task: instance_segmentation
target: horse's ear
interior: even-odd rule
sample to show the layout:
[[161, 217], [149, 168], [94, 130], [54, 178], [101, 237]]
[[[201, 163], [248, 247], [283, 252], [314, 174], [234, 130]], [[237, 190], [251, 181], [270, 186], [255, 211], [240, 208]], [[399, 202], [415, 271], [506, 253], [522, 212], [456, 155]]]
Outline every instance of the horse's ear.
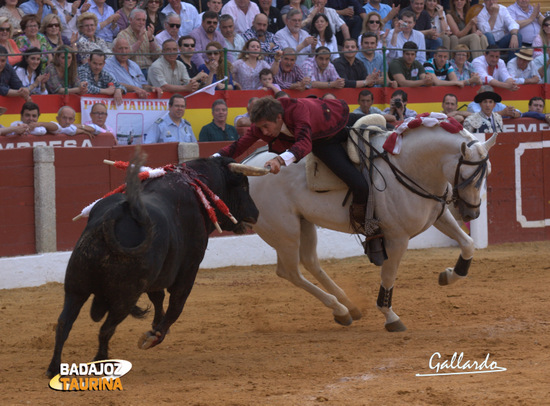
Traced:
[[466, 161], [472, 160], [471, 159], [471, 154], [472, 156], [471, 150], [470, 150], [465, 142], [463, 142], [461, 146], [461, 151], [462, 155]]
[[495, 131], [491, 137], [491, 138], [483, 143], [484, 146], [487, 152], [490, 148], [496, 144], [497, 133]]

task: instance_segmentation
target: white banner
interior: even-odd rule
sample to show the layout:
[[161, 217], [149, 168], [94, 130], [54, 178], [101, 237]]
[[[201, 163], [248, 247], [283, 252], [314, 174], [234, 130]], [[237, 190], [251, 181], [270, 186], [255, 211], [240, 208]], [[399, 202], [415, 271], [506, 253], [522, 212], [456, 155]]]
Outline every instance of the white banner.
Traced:
[[93, 105], [97, 103], [101, 103], [107, 106], [108, 117], [105, 123], [107, 127], [111, 129], [116, 138], [119, 145], [126, 145], [141, 144], [143, 135], [152, 123], [160, 117], [164, 116], [168, 111], [168, 99], [123, 99], [123, 103], [119, 106], [116, 105], [113, 98], [101, 98], [81, 97], [81, 120], [82, 124], [87, 124], [92, 122], [90, 114]]

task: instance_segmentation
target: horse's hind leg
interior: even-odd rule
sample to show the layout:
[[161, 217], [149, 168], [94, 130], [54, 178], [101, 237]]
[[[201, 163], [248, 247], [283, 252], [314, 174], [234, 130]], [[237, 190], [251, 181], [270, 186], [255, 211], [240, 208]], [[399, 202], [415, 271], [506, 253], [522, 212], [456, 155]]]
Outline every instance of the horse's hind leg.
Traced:
[[396, 332], [405, 331], [406, 327], [402, 322], [397, 314], [392, 310], [392, 301], [393, 289], [396, 278], [399, 265], [403, 255], [407, 249], [408, 243], [408, 237], [407, 239], [397, 240], [386, 239], [385, 246], [388, 257], [384, 262], [381, 268], [381, 283], [377, 303], [377, 307], [384, 315], [386, 319], [385, 326], [386, 330], [390, 332]]
[[60, 372], [61, 357], [63, 346], [82, 307], [88, 298], [90, 294], [80, 294], [65, 292], [64, 307], [59, 317], [56, 329], [55, 347], [53, 356], [50, 364], [47, 370], [46, 375], [51, 378]]
[[359, 320], [362, 316], [361, 312], [351, 301], [346, 294], [325, 272], [320, 265], [316, 249], [317, 245], [317, 235], [315, 225], [302, 218], [301, 223], [300, 248], [300, 261], [304, 266], [322, 285], [329, 293], [335, 296], [338, 301], [349, 309], [349, 312], [353, 320]]
[[439, 231], [458, 242], [461, 249], [461, 253], [454, 268], [448, 268], [439, 274], [439, 284], [443, 286], [451, 284], [463, 278], [467, 275], [474, 252], [474, 244], [473, 239], [466, 234], [460, 227], [448, 209], [446, 209], [441, 217], [436, 222], [434, 225]]

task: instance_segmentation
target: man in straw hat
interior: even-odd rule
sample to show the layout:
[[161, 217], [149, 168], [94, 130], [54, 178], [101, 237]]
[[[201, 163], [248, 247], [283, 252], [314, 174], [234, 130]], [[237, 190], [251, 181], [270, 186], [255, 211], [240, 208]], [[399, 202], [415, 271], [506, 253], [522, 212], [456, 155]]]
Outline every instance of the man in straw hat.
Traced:
[[466, 118], [464, 122], [464, 128], [473, 133], [481, 132], [482, 133], [487, 132], [491, 133], [503, 131], [503, 123], [502, 116], [494, 112], [495, 105], [502, 100], [501, 96], [492, 91], [484, 91], [477, 94], [473, 101], [480, 104], [481, 108], [481, 111]]
[[517, 84], [534, 84], [539, 83], [540, 79], [537, 69], [533, 60], [533, 49], [531, 48], [522, 47], [519, 52], [515, 53], [516, 57], [510, 60], [507, 64], [507, 68], [510, 74], [515, 80]]

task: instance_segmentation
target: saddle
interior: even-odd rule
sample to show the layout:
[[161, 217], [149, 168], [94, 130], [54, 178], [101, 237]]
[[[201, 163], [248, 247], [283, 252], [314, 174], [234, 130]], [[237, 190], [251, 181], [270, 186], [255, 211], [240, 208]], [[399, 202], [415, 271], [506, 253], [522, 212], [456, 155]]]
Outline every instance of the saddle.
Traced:
[[[350, 130], [350, 134], [345, 146], [351, 161], [358, 166], [362, 163], [360, 157], [363, 153], [358, 150], [358, 146], [362, 144], [364, 147], [364, 152], [368, 157], [370, 153], [370, 148], [368, 144], [364, 142], [360, 143], [359, 134], [364, 141], [369, 142], [372, 136], [385, 132], [386, 121], [382, 115], [376, 114], [371, 114], [363, 117], [356, 122], [352, 128], [356, 130]], [[347, 189], [347, 185], [338, 177], [319, 159], [312, 153], [306, 155], [306, 176], [309, 189], [316, 192], [323, 192]], [[366, 165], [371, 165], [368, 161]]]

